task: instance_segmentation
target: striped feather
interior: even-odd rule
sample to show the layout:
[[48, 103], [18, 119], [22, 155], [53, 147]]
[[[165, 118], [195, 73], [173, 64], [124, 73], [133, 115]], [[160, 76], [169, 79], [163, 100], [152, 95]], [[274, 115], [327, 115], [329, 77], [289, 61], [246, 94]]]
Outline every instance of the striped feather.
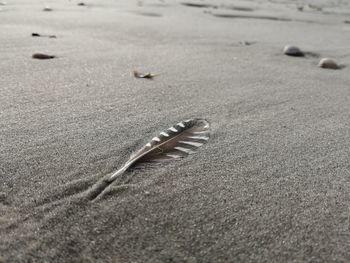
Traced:
[[131, 167], [139, 167], [147, 163], [151, 163], [155, 164], [178, 159], [183, 158], [193, 153], [201, 146], [209, 140], [209, 123], [203, 119], [191, 119], [180, 122], [173, 126], [163, 131], [157, 136], [154, 137], [145, 145], [141, 149], [130, 156], [129, 160], [125, 163], [123, 167], [111, 175], [103, 178], [95, 184], [93, 186], [87, 193], [88, 200], [94, 200], [104, 193], [103, 192], [118, 176], [122, 175], [125, 171]]
[[209, 140], [209, 123], [203, 119], [190, 119], [178, 123], [175, 125], [163, 131], [157, 136], [153, 137], [149, 142], [138, 151], [134, 153], [124, 165], [124, 166], [109, 177], [110, 182], [114, 181], [117, 176], [125, 172], [128, 168], [146, 163], [162, 162], [176, 159], [183, 158], [195, 152], [195, 151]]

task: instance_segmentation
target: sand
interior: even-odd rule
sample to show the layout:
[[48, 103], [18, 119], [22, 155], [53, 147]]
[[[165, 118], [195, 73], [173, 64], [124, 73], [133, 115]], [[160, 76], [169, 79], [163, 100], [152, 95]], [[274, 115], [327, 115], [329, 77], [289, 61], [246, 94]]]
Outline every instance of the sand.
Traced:
[[[324, 262], [350, 262], [350, 125], [350, 46], [349, 3], [345, 1], [281, 1], [169, 1], [85, 1], [86, 6], [78, 6], [79, 1], [55, 1], [13, 0], [0, 7], [0, 231], [0, 262]], [[139, 148], [160, 131], [179, 121], [194, 117], [204, 118], [211, 122], [212, 138], [197, 153], [182, 160], [140, 170], [129, 171], [109, 188], [104, 196], [94, 202], [88, 202], [82, 197], [99, 179], [119, 168], [133, 151]], [[282, 49], [287, 44], [296, 45], [309, 54], [302, 58], [284, 56]], [[329, 57], [345, 67], [340, 70], [323, 69], [316, 66], [322, 57]], [[133, 70], [158, 74], [153, 80], [133, 78]], [[39, 60], [31, 58], [34, 53], [56, 55], [55, 59]], [[54, 38], [31, 36], [32, 32], [58, 36]], [[52, 9], [51, 13], [42, 11], [46, 4]], [[242, 41], [253, 42], [246, 46]]]

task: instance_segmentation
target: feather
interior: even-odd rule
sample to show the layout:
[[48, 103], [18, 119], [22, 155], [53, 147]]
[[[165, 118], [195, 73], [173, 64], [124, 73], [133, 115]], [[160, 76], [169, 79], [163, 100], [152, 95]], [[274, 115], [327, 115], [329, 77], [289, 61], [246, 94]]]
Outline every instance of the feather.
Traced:
[[209, 124], [206, 120], [200, 119], [191, 119], [180, 122], [173, 126], [161, 132], [158, 136], [154, 137], [144, 146], [139, 150], [130, 156], [129, 160], [125, 163], [123, 167], [110, 176], [110, 180], [114, 180], [119, 175], [125, 172], [128, 168], [142, 164], [152, 162], [162, 162], [185, 157], [195, 152], [195, 150], [204, 144], [209, 140]]
[[209, 140], [210, 133], [209, 128], [209, 123], [203, 119], [190, 119], [178, 123], [175, 125], [161, 132], [158, 136], [154, 137], [145, 145], [139, 150], [130, 156], [130, 157], [122, 167], [111, 175], [104, 179], [99, 183], [97, 183], [90, 193], [90, 200], [95, 198], [110, 184], [131, 167], [139, 167], [149, 163], [155, 164], [183, 158], [195, 152], [195, 151]]

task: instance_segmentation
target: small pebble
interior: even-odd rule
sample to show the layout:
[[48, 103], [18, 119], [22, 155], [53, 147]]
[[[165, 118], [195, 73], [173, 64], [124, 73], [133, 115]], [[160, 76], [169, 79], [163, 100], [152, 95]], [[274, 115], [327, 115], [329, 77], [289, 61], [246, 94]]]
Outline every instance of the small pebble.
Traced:
[[333, 60], [329, 58], [322, 58], [319, 63], [318, 66], [322, 68], [335, 69], [339, 69], [339, 65]]
[[85, 6], [87, 5], [83, 2], [81, 2], [76, 5], [80, 6]]
[[46, 7], [42, 10], [45, 11], [53, 11], [53, 9], [49, 7]]
[[295, 56], [299, 57], [304, 56], [304, 54], [297, 46], [287, 45], [286, 45], [283, 50], [283, 53], [286, 55], [291, 56]]
[[52, 59], [56, 57], [53, 55], [49, 55], [41, 53], [36, 53], [32, 55], [32, 58], [37, 59]]

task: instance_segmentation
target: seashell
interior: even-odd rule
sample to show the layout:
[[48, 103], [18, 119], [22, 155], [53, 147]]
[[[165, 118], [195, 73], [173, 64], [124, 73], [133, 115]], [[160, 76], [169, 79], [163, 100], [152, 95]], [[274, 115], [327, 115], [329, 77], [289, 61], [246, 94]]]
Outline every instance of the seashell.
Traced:
[[53, 55], [49, 55], [41, 53], [36, 53], [32, 55], [32, 58], [37, 59], [52, 59], [56, 57]]
[[322, 58], [319, 63], [318, 66], [322, 68], [334, 69], [338, 69], [340, 68], [338, 64], [333, 60], [329, 58]]
[[296, 46], [290, 45], [286, 45], [283, 50], [283, 52], [285, 55], [292, 56], [304, 56], [304, 53]]

